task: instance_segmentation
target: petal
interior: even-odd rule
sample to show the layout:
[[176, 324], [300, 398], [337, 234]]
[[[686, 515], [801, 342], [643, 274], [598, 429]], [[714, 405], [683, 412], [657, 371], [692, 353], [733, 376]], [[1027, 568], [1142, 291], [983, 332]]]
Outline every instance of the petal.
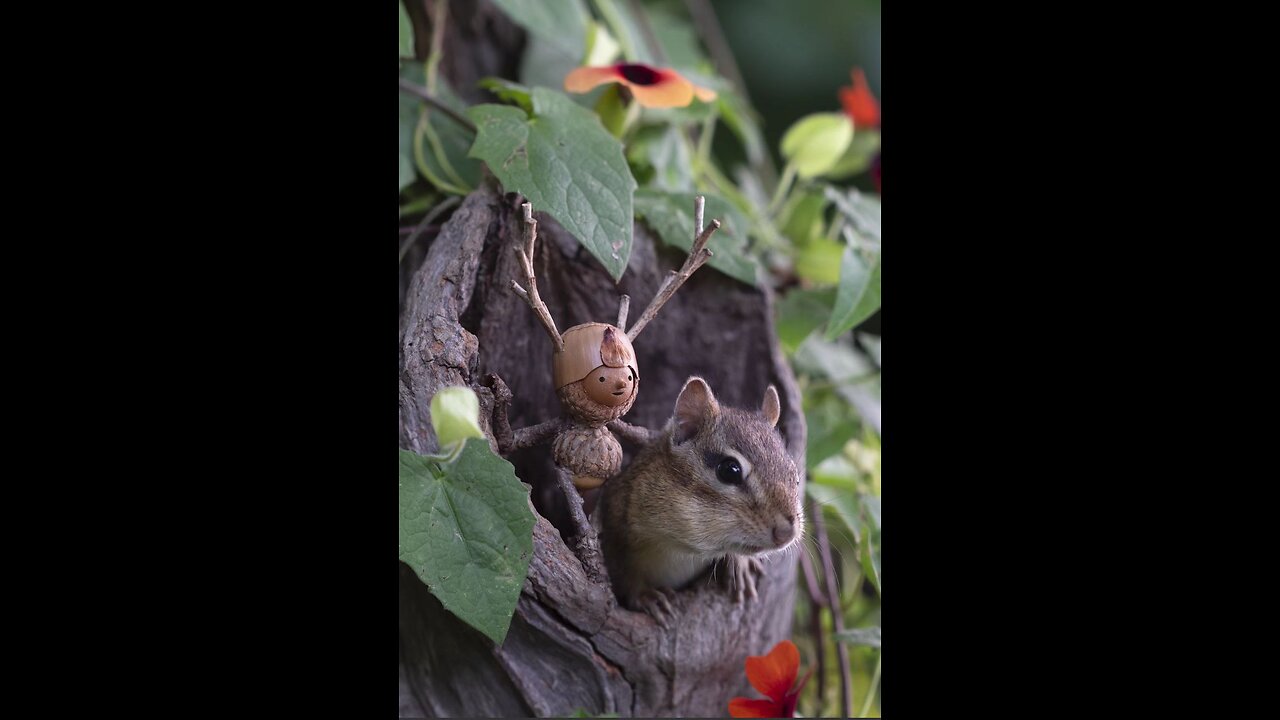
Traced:
[[622, 78], [615, 65], [604, 67], [580, 67], [573, 70], [565, 77], [564, 88], [567, 92], [578, 93], [584, 93], [604, 83], [621, 81]]
[[793, 686], [799, 667], [799, 653], [795, 645], [790, 640], [784, 640], [776, 645], [766, 656], [749, 656], [745, 663], [747, 678], [755, 689], [771, 698], [777, 703], [781, 703]]
[[694, 91], [692, 84], [674, 71], [666, 70], [658, 70], [659, 80], [652, 84], [640, 85], [621, 77], [620, 82], [629, 87], [636, 100], [642, 107], [659, 108], [682, 107], [688, 106], [693, 101]]
[[839, 92], [840, 99], [846, 113], [854, 122], [855, 126], [862, 128], [879, 126], [880, 112], [879, 104], [871, 92], [867, 83], [865, 75], [861, 68], [855, 68], [850, 74], [854, 86], [841, 88]]
[[716, 99], [717, 93], [713, 90], [694, 85], [693, 89], [695, 97], [703, 102], [709, 102]]
[[782, 713], [782, 709], [778, 704], [768, 700], [750, 699], [738, 697], [731, 700], [729, 704], [729, 710], [731, 717], [742, 718], [778, 718], [785, 717]]

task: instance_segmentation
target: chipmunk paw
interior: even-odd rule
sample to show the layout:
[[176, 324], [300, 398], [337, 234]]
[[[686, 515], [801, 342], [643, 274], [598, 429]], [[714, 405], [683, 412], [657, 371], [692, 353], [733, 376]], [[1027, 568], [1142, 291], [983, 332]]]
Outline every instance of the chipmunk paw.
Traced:
[[742, 604], [748, 599], [758, 599], [757, 584], [757, 577], [763, 576], [764, 570], [762, 563], [754, 557], [735, 556], [730, 563], [728, 574], [734, 594], [735, 604]]
[[675, 620], [676, 614], [671, 604], [671, 600], [674, 599], [674, 591], [668, 588], [658, 588], [645, 591], [636, 599], [636, 607], [647, 613], [664, 629], [669, 630], [673, 621]]

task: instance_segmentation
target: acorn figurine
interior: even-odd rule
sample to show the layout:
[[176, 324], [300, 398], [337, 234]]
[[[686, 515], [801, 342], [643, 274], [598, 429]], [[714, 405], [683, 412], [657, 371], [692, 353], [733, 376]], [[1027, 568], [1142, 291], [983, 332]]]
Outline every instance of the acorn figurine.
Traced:
[[527, 301], [554, 344], [553, 367], [555, 387], [565, 416], [513, 432], [506, 417], [511, 393], [501, 378], [491, 374], [486, 378], [495, 393], [494, 432], [502, 455], [551, 440], [558, 481], [565, 494], [577, 532], [576, 552], [590, 580], [602, 582], [607, 578], [595, 534], [582, 508], [581, 492], [597, 488], [621, 471], [622, 449], [614, 431], [640, 444], [648, 441], [649, 431], [620, 420], [633, 406], [639, 389], [639, 370], [632, 342], [682, 284], [713, 255], [705, 246], [720, 224], [715, 218], [703, 229], [704, 197], [695, 197], [695, 238], [689, 255], [679, 271], [672, 271], [635, 325], [626, 331], [629, 297], [622, 294], [617, 325], [594, 322], [577, 325], [560, 334], [538, 291], [532, 262], [538, 229], [529, 203], [523, 203], [524, 239], [516, 249], [528, 289], [513, 280], [512, 289]]

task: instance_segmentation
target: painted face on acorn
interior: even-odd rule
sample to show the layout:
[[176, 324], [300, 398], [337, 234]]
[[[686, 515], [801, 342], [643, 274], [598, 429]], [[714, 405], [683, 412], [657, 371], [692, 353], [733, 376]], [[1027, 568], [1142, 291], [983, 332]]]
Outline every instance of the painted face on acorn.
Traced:
[[615, 368], [602, 365], [593, 370], [583, 381], [584, 390], [591, 400], [606, 407], [619, 407], [630, 401], [636, 390], [635, 376], [630, 367]]

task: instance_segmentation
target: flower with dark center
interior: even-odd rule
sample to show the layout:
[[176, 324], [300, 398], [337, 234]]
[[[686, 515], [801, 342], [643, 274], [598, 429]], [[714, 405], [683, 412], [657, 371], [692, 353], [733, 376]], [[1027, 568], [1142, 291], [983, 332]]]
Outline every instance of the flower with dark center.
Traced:
[[695, 85], [671, 68], [660, 68], [638, 63], [620, 63], [615, 65], [595, 67], [587, 66], [576, 68], [567, 75], [564, 82], [564, 90], [575, 93], [585, 93], [602, 84], [615, 82], [627, 87], [638, 103], [643, 107], [656, 108], [684, 107], [690, 104], [695, 96], [704, 103], [715, 99], [716, 93], [712, 90]]

